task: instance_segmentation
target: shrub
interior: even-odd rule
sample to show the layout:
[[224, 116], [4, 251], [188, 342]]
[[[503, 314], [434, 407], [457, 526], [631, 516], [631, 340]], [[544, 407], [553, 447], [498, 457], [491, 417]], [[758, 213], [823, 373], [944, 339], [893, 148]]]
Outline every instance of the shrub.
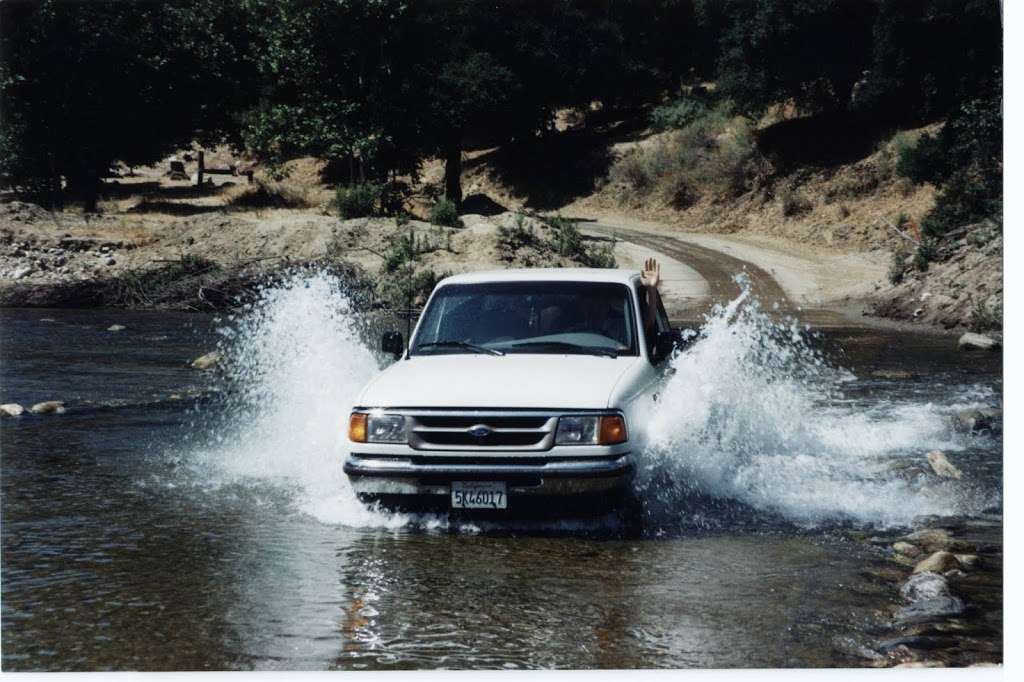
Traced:
[[514, 224], [510, 227], [499, 226], [497, 232], [500, 245], [511, 252], [527, 246], [536, 246], [540, 245], [541, 241], [537, 235], [532, 223], [527, 224], [525, 216], [521, 213], [517, 213]]
[[384, 267], [387, 272], [393, 272], [403, 265], [412, 261], [420, 255], [437, 251], [443, 249], [450, 250], [450, 237], [449, 233], [429, 235], [418, 235], [414, 233], [399, 233], [388, 249], [384, 254]]
[[247, 208], [290, 208], [305, 207], [309, 205], [306, 191], [299, 188], [288, 187], [279, 182], [270, 182], [260, 179], [256, 179], [253, 184], [229, 201], [232, 206]]
[[931, 182], [940, 188], [934, 207], [923, 219], [922, 226], [926, 234], [937, 238], [952, 230], [987, 219], [999, 219], [1002, 213], [1002, 136], [1003, 126], [1002, 115], [1001, 82], [1000, 78], [998, 86], [989, 97], [966, 101], [950, 116], [939, 136], [922, 136], [913, 151], [907, 151], [900, 167], [902, 173], [916, 182]]
[[896, 160], [895, 169], [897, 173], [915, 183], [936, 182], [944, 173], [946, 161], [938, 137], [925, 133], [915, 140], [907, 133], [900, 133], [893, 137], [892, 145]]
[[170, 287], [174, 286], [177, 282], [219, 271], [222, 267], [215, 262], [199, 256], [185, 254], [178, 260], [163, 264], [157, 268], [129, 270], [112, 279], [109, 284], [109, 298], [119, 304], [129, 305], [150, 304]]
[[1002, 312], [1000, 306], [991, 307], [983, 300], [974, 301], [969, 320], [969, 328], [971, 332], [981, 333], [1002, 328]]
[[703, 101], [689, 98], [683, 98], [655, 108], [652, 112], [650, 118], [651, 127], [658, 131], [681, 129], [707, 113], [707, 106]]
[[382, 277], [378, 280], [377, 290], [378, 296], [388, 308], [403, 308], [408, 305], [423, 305], [438, 282], [451, 274], [447, 272], [438, 273], [429, 267], [416, 273], [402, 272], [397, 272], [390, 276]]
[[431, 224], [452, 227], [462, 227], [457, 208], [454, 202], [446, 198], [442, 198], [434, 204], [430, 211], [429, 220]]
[[636, 192], [643, 194], [652, 188], [654, 180], [650, 173], [643, 154], [638, 150], [631, 150], [614, 163], [609, 173], [611, 181], [624, 184]]
[[791, 217], [805, 214], [813, 209], [813, 204], [805, 197], [797, 191], [789, 189], [785, 189], [780, 194], [780, 199], [782, 206], [782, 211], [784, 216]]
[[929, 238], [923, 238], [918, 247], [915, 253], [913, 263], [915, 268], [923, 272], [928, 270], [929, 263], [934, 260], [937, 254], [937, 247], [935, 241]]
[[903, 281], [904, 277], [906, 262], [906, 253], [902, 250], [897, 250], [893, 252], [890, 265], [888, 272], [888, 278], [891, 284], [898, 285]]
[[603, 268], [612, 268], [616, 267], [614, 252], [615, 241], [599, 246], [588, 246], [585, 242], [574, 221], [560, 216], [546, 218], [547, 224], [554, 229], [554, 234], [549, 240], [548, 244], [555, 252], [564, 257], [570, 258], [588, 267]]
[[988, 227], [980, 227], [969, 232], [966, 238], [967, 243], [974, 247], [979, 249], [984, 247], [992, 241], [997, 235], [997, 227], [993, 225]]
[[341, 216], [346, 219], [365, 217], [374, 215], [379, 212], [379, 202], [382, 192], [381, 186], [374, 183], [364, 183], [345, 187], [339, 187], [336, 193], [335, 203]]
[[611, 242], [604, 244], [595, 246], [587, 249], [586, 254], [586, 266], [596, 268], [617, 268], [617, 263], [614, 254], [614, 249], [617, 242], [614, 238]]
[[574, 221], [558, 216], [547, 218], [547, 222], [554, 230], [554, 234], [551, 238], [551, 242], [554, 249], [558, 254], [564, 257], [577, 257], [585, 254], [582, 237]]
[[656, 192], [677, 208], [684, 208], [696, 202], [702, 194], [721, 196], [736, 196], [750, 189], [763, 185], [772, 172], [771, 164], [758, 152], [753, 127], [747, 119], [734, 115], [731, 103], [725, 102], [703, 111], [680, 129], [655, 143], [635, 149], [618, 160], [612, 167], [609, 174], [610, 180], [626, 185], [625, 201], [632, 193], [643, 195]]

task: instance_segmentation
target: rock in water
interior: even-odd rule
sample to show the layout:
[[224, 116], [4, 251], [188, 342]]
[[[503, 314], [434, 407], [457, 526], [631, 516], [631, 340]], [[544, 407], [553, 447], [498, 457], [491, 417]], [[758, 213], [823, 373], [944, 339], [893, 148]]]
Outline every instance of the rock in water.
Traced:
[[108, 327], [107, 331], [116, 332], [125, 330], [127, 328], [123, 325], [117, 324], [115, 324]]
[[958, 341], [958, 348], [963, 351], [982, 350], [996, 350], [1002, 347], [1000, 342], [987, 336], [980, 334], [969, 332], [962, 335]]
[[213, 351], [197, 358], [191, 363], [191, 368], [202, 370], [212, 369], [220, 365], [223, 360], [223, 354], [219, 351]]
[[947, 571], [960, 568], [960, 563], [952, 553], [945, 551], [937, 551], [917, 564], [913, 570], [914, 574], [929, 572], [936, 573], [943, 573]]
[[923, 548], [924, 550], [932, 552], [946, 548], [953, 541], [949, 533], [942, 529], [932, 528], [928, 528], [916, 531], [904, 537], [903, 540]]
[[934, 572], [925, 572], [912, 575], [900, 588], [900, 595], [905, 599], [910, 602], [951, 596], [948, 584], [944, 577]]
[[910, 623], [928, 621], [933, 619], [958, 615], [964, 611], [964, 604], [958, 597], [946, 596], [916, 601], [898, 610], [896, 614], [896, 620], [905, 623]]
[[954, 465], [950, 462], [942, 451], [938, 450], [933, 450], [927, 453], [927, 459], [933, 471], [940, 477], [958, 479], [962, 478], [962, 472]]
[[31, 413], [40, 415], [53, 414], [61, 414], [65, 412], [65, 403], [62, 401], [45, 401], [33, 405], [30, 409]]
[[1002, 416], [1002, 410], [995, 408], [985, 408], [981, 409], [970, 409], [961, 411], [952, 418], [952, 423], [954, 430], [961, 432], [967, 432], [989, 430], [993, 430], [997, 425]]
[[980, 563], [980, 559], [979, 556], [972, 554], [954, 554], [958, 562], [963, 569], [970, 570], [977, 568]]
[[893, 550], [908, 557], [915, 557], [921, 554], [921, 549], [917, 546], [908, 542], [901, 541], [893, 544], [892, 546]]
[[0, 416], [9, 417], [18, 417], [24, 414], [25, 410], [20, 404], [12, 403], [10, 404], [4, 404], [0, 405]]

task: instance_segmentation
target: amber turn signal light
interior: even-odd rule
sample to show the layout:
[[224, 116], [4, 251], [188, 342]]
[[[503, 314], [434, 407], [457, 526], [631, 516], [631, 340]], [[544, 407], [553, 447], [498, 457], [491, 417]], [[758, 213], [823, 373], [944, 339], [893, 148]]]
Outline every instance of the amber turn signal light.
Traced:
[[367, 414], [355, 412], [350, 415], [348, 432], [349, 440], [353, 442], [364, 443], [367, 441]]
[[617, 415], [600, 416], [599, 425], [599, 437], [598, 442], [602, 445], [610, 445], [625, 442], [627, 438], [625, 424], [623, 418]]

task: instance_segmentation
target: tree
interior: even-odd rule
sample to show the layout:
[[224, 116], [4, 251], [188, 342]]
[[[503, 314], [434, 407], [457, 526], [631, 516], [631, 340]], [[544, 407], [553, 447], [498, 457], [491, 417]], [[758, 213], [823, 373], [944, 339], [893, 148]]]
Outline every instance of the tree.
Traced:
[[776, 103], [792, 101], [800, 108], [811, 111], [847, 108], [853, 87], [869, 64], [872, 22], [875, 14], [875, 4], [868, 0], [698, 0], [696, 11], [702, 30], [718, 37], [716, 61], [719, 92], [734, 102], [742, 112], [755, 114]]
[[338, 165], [350, 164], [349, 181], [380, 180], [392, 172], [414, 172], [421, 158], [438, 155], [446, 161], [445, 194], [456, 204], [461, 203], [461, 158], [466, 137], [483, 131], [493, 143], [527, 138], [551, 127], [556, 106], [583, 104], [596, 94], [610, 92], [605, 83], [617, 83], [616, 52], [622, 37], [598, 9], [579, 9], [576, 2], [509, 2], [495, 6], [470, 0], [408, 3], [386, 0], [371, 3], [341, 0], [312, 4], [301, 0], [247, 0], [258, 34], [254, 55], [264, 83], [260, 104], [247, 118], [245, 137], [252, 147], [277, 161], [299, 154], [316, 154]]
[[872, 31], [872, 55], [870, 72], [858, 102], [860, 108], [895, 111], [903, 121], [932, 120], [946, 116], [962, 102], [975, 97], [986, 97], [993, 90], [1002, 56], [1000, 5], [993, 0], [878, 0], [879, 12]]
[[207, 0], [150, 3], [92, 2], [74, 3], [51, 1], [0, 3], [3, 65], [0, 69], [0, 91], [3, 107], [0, 129], [0, 180], [50, 205], [62, 201], [64, 192], [94, 210], [102, 179], [117, 159], [133, 165], [156, 160], [195, 139], [217, 141], [237, 128], [232, 119], [243, 98], [240, 44], [244, 43], [232, 4]]

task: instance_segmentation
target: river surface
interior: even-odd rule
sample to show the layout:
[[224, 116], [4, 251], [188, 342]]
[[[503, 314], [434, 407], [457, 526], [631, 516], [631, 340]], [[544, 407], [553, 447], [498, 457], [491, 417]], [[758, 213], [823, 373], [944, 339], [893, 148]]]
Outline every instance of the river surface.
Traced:
[[[1002, 405], [999, 357], [958, 354], [951, 337], [861, 329], [839, 330], [807, 340], [804, 328], [771, 322], [748, 300], [738, 300], [702, 321], [702, 338], [679, 359], [652, 424], [658, 435], [641, 465], [636, 494], [645, 501], [644, 529], [626, 528], [613, 517], [537, 524], [391, 515], [362, 509], [346, 486], [336, 445], [339, 422], [361, 384], [379, 370], [342, 295], [330, 281], [317, 277], [269, 292], [261, 304], [233, 318], [163, 312], [0, 310], [0, 402], [67, 401], [66, 414], [2, 421], [2, 661], [4, 670], [105, 670], [761, 667], [863, 665], [852, 652], [897, 595], [861, 576], [864, 567], [884, 560], [875, 548], [850, 540], [850, 531], [909, 526], [924, 515], [997, 515], [1001, 509], [1002, 446], [998, 435], [965, 436], [949, 429], [949, 416], [966, 407]], [[942, 481], [917, 469], [931, 448], [942, 448], [965, 473], [962, 481]], [[226, 376], [195, 371], [188, 361], [220, 344], [231, 358]]]

